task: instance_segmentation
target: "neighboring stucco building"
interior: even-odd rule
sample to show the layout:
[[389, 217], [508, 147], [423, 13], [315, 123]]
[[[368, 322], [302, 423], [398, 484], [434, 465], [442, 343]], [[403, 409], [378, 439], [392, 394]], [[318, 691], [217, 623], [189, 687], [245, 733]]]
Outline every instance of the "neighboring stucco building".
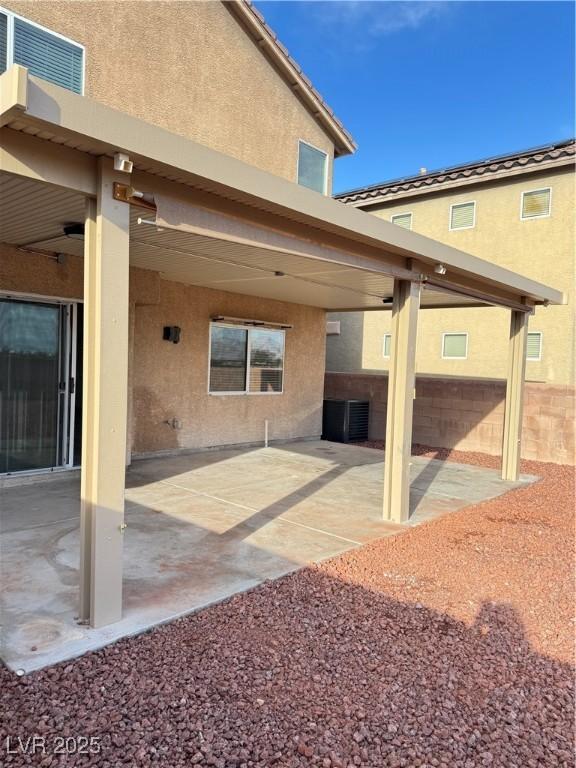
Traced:
[[[526, 393], [522, 450], [524, 457], [573, 464], [575, 459], [575, 270], [575, 232], [574, 140], [431, 172], [421, 169], [420, 174], [336, 195], [340, 201], [397, 225], [477, 255], [486, 260], [561, 286], [567, 298], [566, 305], [536, 309], [529, 321], [526, 356]], [[417, 379], [413, 441], [435, 446], [499, 453], [502, 438], [505, 384], [509, 364], [508, 319], [502, 309], [427, 309], [418, 331], [416, 359]], [[371, 312], [330, 314], [328, 327], [326, 395], [367, 399], [372, 403], [371, 438], [383, 439], [382, 415], [386, 410], [386, 381], [374, 377], [379, 372], [386, 376], [389, 368], [391, 341], [391, 314], [388, 310]]]
[[[558, 385], [573, 385], [575, 376], [575, 242], [576, 208], [574, 175], [575, 141], [571, 140], [554, 145], [488, 159], [438, 171], [392, 181], [336, 195], [339, 200], [387, 220], [532, 277], [561, 287], [568, 297], [567, 305], [544, 311], [538, 308], [529, 323], [526, 380]], [[419, 328], [416, 369], [418, 373], [485, 378], [504, 378], [507, 367], [508, 322], [504, 312], [495, 308], [489, 311], [429, 310]], [[389, 354], [390, 312], [331, 315], [330, 320], [340, 320], [340, 335], [329, 335], [327, 343], [327, 369], [333, 371], [388, 370]]]

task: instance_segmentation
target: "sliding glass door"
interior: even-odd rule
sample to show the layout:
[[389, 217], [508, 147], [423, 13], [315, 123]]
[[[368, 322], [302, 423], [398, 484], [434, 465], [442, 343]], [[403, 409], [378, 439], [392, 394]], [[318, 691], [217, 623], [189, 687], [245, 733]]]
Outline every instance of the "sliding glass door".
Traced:
[[72, 465], [74, 457], [74, 371], [71, 364], [76, 364], [75, 328], [76, 306], [23, 300], [0, 299], [0, 473], [8, 473], [46, 469]]

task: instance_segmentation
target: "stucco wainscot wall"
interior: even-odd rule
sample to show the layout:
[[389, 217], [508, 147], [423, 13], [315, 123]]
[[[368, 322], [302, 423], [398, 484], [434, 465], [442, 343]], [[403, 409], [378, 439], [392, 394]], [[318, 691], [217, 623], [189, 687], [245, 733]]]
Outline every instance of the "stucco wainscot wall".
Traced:
[[[506, 383], [502, 380], [430, 376], [418, 375], [416, 381], [416, 396], [414, 404], [413, 442], [430, 446], [483, 452], [498, 456], [501, 452]], [[525, 386], [522, 444], [522, 458], [575, 465], [575, 409], [576, 391], [574, 387], [527, 382]], [[366, 399], [370, 401], [370, 439], [381, 440], [385, 437], [388, 379], [385, 373], [343, 373], [327, 372], [325, 379], [325, 398]]]

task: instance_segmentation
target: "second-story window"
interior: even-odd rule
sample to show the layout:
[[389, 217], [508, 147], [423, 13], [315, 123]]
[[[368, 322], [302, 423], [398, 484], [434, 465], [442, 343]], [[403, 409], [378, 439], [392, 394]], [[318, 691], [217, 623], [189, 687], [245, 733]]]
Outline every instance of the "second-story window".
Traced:
[[468, 355], [468, 335], [465, 331], [461, 333], [443, 333], [442, 338], [442, 359], [466, 359]]
[[540, 189], [522, 192], [521, 219], [540, 218], [544, 218], [550, 216], [551, 208], [551, 188]]
[[412, 229], [412, 212], [407, 212], [405, 213], [395, 214], [391, 216], [391, 222], [397, 225], [410, 230]]
[[24, 19], [17, 15], [0, 9], [0, 73], [15, 64], [19, 64], [27, 68], [31, 74], [77, 93], [83, 93], [84, 49], [81, 45], [43, 27]]
[[327, 193], [327, 173], [328, 157], [326, 153], [303, 141], [299, 141], [298, 158], [298, 184], [323, 194]]
[[449, 229], [451, 230], [469, 229], [475, 227], [475, 213], [476, 205], [474, 201], [472, 201], [452, 205], [450, 209], [450, 224]]

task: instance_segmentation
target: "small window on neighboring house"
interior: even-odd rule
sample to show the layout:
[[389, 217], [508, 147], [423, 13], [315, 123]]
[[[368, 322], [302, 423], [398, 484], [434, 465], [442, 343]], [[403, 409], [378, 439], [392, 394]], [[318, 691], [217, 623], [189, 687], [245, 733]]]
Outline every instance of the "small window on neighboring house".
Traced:
[[284, 330], [247, 328], [240, 326], [212, 325], [210, 339], [210, 367], [209, 390], [212, 394], [283, 393], [284, 342], [285, 334]]
[[390, 358], [391, 340], [391, 334], [385, 334], [383, 338], [383, 348], [382, 353], [384, 358]]
[[11, 13], [0, 12], [0, 73], [15, 64], [19, 64], [27, 68], [31, 74], [77, 93], [83, 93], [84, 47], [60, 35]]
[[522, 193], [521, 218], [525, 219], [545, 217], [549, 217], [551, 210], [551, 188], [543, 188]]
[[475, 210], [476, 206], [475, 202], [467, 202], [452, 205], [450, 209], [450, 230], [456, 230], [473, 228], [475, 225]]
[[542, 356], [542, 332], [529, 332], [527, 335], [527, 344], [526, 359], [529, 361], [540, 361]]
[[412, 213], [405, 213], [397, 214], [391, 216], [391, 222], [397, 225], [410, 230], [412, 229]]
[[318, 192], [322, 194], [326, 194], [327, 178], [327, 154], [324, 152], [300, 140], [298, 154], [298, 184]]
[[467, 359], [468, 333], [444, 333], [442, 343], [442, 357], [446, 359]]

